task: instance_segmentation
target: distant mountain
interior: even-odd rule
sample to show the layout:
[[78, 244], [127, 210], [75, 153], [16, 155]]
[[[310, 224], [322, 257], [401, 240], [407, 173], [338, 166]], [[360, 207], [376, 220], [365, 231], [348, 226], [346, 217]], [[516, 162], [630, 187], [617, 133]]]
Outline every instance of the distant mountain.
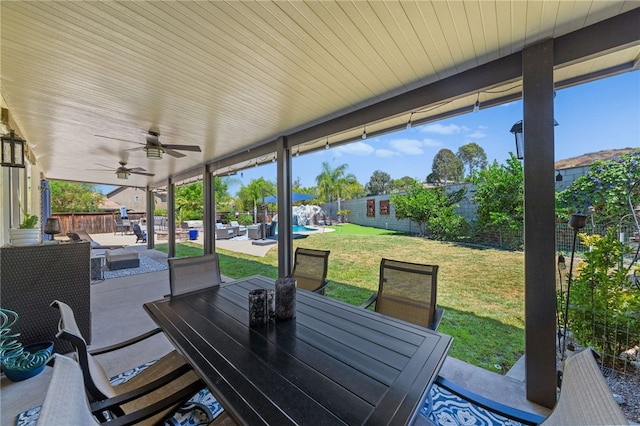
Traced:
[[615, 157], [632, 152], [640, 148], [624, 148], [620, 149], [616, 149], [604, 150], [592, 153], [588, 153], [583, 155], [555, 162], [555, 169], [558, 170], [577, 167], [588, 166], [598, 160], [610, 160]]

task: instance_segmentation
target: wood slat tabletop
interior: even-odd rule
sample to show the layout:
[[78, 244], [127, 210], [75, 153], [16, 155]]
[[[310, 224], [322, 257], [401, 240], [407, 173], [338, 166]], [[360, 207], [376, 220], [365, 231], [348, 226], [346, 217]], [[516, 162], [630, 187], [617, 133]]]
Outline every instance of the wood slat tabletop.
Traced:
[[369, 311], [298, 288], [296, 318], [292, 320], [273, 322], [257, 328], [249, 328], [248, 295], [250, 290], [259, 288], [274, 289], [274, 280], [260, 276], [253, 276], [203, 291], [147, 303], [145, 309], [176, 347], [188, 360], [226, 410], [241, 423], [253, 425], [264, 424], [276, 425], [299, 424], [303, 425], [338, 424], [361, 425], [410, 424], [421, 405], [445, 358], [452, 341], [449, 336]]

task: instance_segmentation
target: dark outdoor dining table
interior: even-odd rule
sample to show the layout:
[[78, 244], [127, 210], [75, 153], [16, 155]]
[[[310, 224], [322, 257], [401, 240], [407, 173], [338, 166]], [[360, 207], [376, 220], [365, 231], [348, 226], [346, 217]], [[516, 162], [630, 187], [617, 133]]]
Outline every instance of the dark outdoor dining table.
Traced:
[[296, 319], [275, 322], [255, 328], [249, 328], [248, 295], [250, 290], [259, 288], [274, 289], [274, 280], [260, 276], [253, 276], [206, 290], [146, 303], [145, 309], [176, 347], [187, 359], [228, 412], [240, 423], [252, 425], [262, 424], [277, 425], [295, 424], [308, 425], [350, 424], [395, 425], [411, 424], [417, 414], [445, 358], [452, 341], [452, 337], [300, 289], [297, 290]]

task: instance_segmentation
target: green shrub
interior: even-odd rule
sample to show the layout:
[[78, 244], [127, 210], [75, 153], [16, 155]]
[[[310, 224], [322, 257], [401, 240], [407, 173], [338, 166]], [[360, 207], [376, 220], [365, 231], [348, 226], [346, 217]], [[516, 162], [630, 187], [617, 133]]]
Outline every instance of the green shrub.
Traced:
[[439, 213], [439, 215], [431, 219], [429, 223], [429, 229], [431, 233], [431, 238], [436, 240], [447, 241], [458, 241], [465, 238], [468, 234], [469, 230], [469, 226], [465, 218], [455, 213], [452, 207], [448, 208], [443, 208]]
[[583, 233], [577, 234], [583, 244], [592, 249], [583, 254], [584, 260], [580, 262], [570, 293], [569, 328], [582, 345], [590, 346], [609, 354], [618, 354], [625, 350], [638, 344], [640, 333], [640, 290], [630, 287], [629, 268], [620, 263], [624, 254], [628, 254], [631, 250], [627, 245], [618, 241], [616, 229], [611, 227], [604, 237], [596, 234], [590, 236]]
[[249, 214], [245, 214], [240, 214], [237, 219], [238, 223], [244, 226], [251, 225], [253, 224], [253, 217]]

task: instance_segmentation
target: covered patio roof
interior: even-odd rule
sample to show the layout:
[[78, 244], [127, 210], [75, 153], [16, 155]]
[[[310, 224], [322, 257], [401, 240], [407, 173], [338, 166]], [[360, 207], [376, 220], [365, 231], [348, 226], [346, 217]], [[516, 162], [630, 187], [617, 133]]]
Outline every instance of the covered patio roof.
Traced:
[[[204, 164], [214, 164], [213, 173], [224, 174], [273, 159], [277, 137], [288, 136], [288, 144], [300, 153], [359, 139], [364, 129], [371, 136], [405, 127], [409, 120], [417, 124], [471, 111], [478, 100], [482, 109], [522, 97], [521, 53], [524, 48], [552, 38], [556, 43], [554, 82], [558, 88], [638, 67], [638, 2], [590, 2], [565, 0], [516, 2], [495, 1], [277, 2], [2, 2], [2, 102], [46, 178], [107, 184], [157, 187], [201, 171]], [[147, 159], [142, 149], [148, 131], [159, 133], [160, 144], [199, 146], [202, 152], [182, 151], [181, 159], [165, 154], [162, 160]], [[128, 180], [117, 179], [114, 170], [123, 159], [132, 167], [142, 167], [155, 176], [130, 175]]]
[[[200, 175], [222, 175], [277, 158], [280, 233], [278, 246], [280, 274], [291, 270], [291, 155], [359, 140], [364, 130], [370, 136], [404, 128], [410, 119], [416, 125], [472, 111], [477, 100], [483, 109], [522, 98], [525, 143], [525, 231], [525, 259], [527, 398], [550, 408], [555, 402], [555, 311], [553, 90], [639, 68], [640, 64], [640, 4], [635, 1], [546, 1], [247, 2], [70, 2], [0, 2], [2, 106], [10, 111], [10, 125], [27, 141], [29, 161], [41, 172], [42, 178], [155, 188], [168, 186], [170, 226], [174, 226], [174, 183]], [[148, 159], [142, 149], [148, 139], [170, 145], [161, 160]], [[205, 178], [205, 228], [213, 228], [211, 179]], [[131, 168], [142, 167], [151, 175], [131, 174], [126, 181], [117, 179], [115, 169], [122, 160]], [[197, 150], [181, 150], [174, 145], [197, 145]], [[212, 250], [211, 234], [205, 241], [205, 252]]]

